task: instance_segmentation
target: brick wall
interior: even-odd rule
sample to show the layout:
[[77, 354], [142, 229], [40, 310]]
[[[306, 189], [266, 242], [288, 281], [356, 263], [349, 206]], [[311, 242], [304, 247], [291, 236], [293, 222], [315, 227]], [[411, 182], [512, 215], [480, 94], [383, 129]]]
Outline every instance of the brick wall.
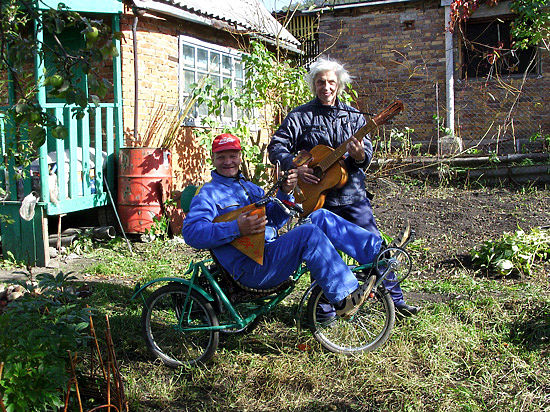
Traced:
[[[140, 146], [157, 107], [162, 103], [174, 109], [178, 101], [178, 35], [183, 34], [208, 42], [231, 47], [237, 47], [236, 41], [229, 33], [204, 26], [172, 19], [161, 18], [147, 14], [139, 18], [137, 29], [138, 53], [138, 113], [139, 117], [137, 141], [133, 141], [135, 96], [133, 38], [132, 27], [134, 16], [127, 10], [121, 20], [121, 30], [124, 35], [121, 46], [122, 68], [123, 124], [126, 146]], [[209, 177], [209, 172], [205, 168], [204, 158], [210, 155], [206, 149], [198, 146], [188, 128], [183, 127], [172, 149], [173, 185], [175, 190], [180, 190], [189, 184], [202, 182]]]
[[[412, 134], [414, 141], [423, 143], [423, 150], [435, 153], [437, 149], [438, 130], [434, 116], [445, 119], [445, 22], [444, 8], [439, 6], [439, 0], [339, 10], [322, 13], [320, 21], [320, 49], [327, 55], [342, 62], [354, 78], [353, 86], [359, 95], [358, 104], [360, 109], [375, 114], [397, 97], [405, 102], [405, 111], [392, 122], [379, 130], [380, 137], [388, 138], [391, 127], [403, 130], [406, 126], [415, 130]], [[511, 151], [523, 146], [531, 134], [538, 131], [539, 125], [545, 133], [550, 133], [550, 118], [542, 103], [550, 84], [547, 73], [539, 77], [532, 76], [526, 80], [521, 97], [511, 92], [521, 79], [508, 77], [499, 81], [478, 81], [455, 81], [455, 128], [467, 147], [475, 145], [485, 136], [480, 148], [487, 150], [498, 142], [515, 141], [514, 146], [500, 144], [499, 150]], [[455, 40], [455, 66], [458, 67], [456, 44]], [[542, 67], [547, 67], [548, 57], [547, 52]], [[511, 125], [509, 112], [515, 121]]]

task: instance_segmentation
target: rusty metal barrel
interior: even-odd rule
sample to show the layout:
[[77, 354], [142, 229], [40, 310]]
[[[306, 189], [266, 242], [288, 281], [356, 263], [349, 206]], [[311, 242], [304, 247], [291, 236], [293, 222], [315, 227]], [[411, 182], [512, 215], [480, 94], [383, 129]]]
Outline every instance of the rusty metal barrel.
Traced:
[[134, 147], [132, 148], [121, 148], [119, 152], [118, 186], [117, 195], [118, 211], [123, 228], [126, 233], [145, 233], [153, 224], [155, 218], [159, 220], [164, 212], [165, 202], [171, 194], [172, 176], [171, 154], [169, 150], [160, 148]]

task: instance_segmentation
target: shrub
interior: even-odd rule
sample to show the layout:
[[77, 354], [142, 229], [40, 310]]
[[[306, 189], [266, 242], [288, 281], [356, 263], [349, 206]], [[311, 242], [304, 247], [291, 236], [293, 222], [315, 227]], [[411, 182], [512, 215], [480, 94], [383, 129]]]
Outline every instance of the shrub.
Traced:
[[505, 233], [500, 240], [492, 241], [486, 241], [481, 246], [474, 248], [471, 252], [472, 261], [474, 265], [489, 272], [496, 273], [502, 275], [509, 275], [513, 273], [518, 273], [521, 275], [530, 275], [532, 266], [535, 261], [548, 259], [550, 255], [550, 231], [536, 228], [529, 233], [519, 230], [514, 233]]
[[4, 313], [0, 315], [0, 359], [5, 363], [0, 381], [0, 389], [7, 411], [41, 411], [63, 406], [63, 397], [70, 377], [67, 371], [69, 351], [74, 354], [85, 346], [88, 335], [86, 331], [89, 325], [89, 311], [76, 302], [75, 295], [67, 290], [67, 281], [73, 278], [60, 273], [55, 277], [49, 274], [38, 275], [39, 282], [36, 289], [31, 282], [21, 283], [29, 292], [9, 304]]

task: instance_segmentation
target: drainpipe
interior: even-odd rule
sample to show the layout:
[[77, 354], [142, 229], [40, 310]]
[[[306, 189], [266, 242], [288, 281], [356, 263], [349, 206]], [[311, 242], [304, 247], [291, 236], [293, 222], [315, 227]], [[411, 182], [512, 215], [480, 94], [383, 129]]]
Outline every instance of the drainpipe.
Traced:
[[456, 137], [454, 132], [455, 128], [454, 120], [455, 116], [454, 95], [454, 67], [453, 44], [453, 33], [449, 32], [450, 20], [450, 6], [453, 0], [442, 0], [440, 5], [445, 7], [445, 50], [446, 72], [446, 113], [447, 111], [446, 121], [447, 129], [450, 129], [450, 134], [442, 137], [441, 146], [442, 153], [450, 153], [460, 151], [462, 151], [462, 142]]
[[138, 140], [138, 121], [139, 117], [138, 108], [139, 95], [138, 66], [137, 38], [137, 27], [139, 16], [143, 16], [144, 12], [134, 7], [132, 9], [134, 16], [132, 28], [133, 40], [133, 47], [134, 69], [134, 91], [135, 95], [134, 104], [134, 126], [133, 137], [134, 145]]

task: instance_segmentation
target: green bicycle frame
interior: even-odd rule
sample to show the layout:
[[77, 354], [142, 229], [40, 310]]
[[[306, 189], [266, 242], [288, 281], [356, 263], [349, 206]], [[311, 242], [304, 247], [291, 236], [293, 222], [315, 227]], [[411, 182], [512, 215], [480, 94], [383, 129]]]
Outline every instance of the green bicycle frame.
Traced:
[[[243, 329], [256, 319], [272, 310], [293, 291], [296, 283], [308, 270], [305, 264], [301, 264], [291, 277], [292, 281], [288, 287], [277, 293], [253, 300], [249, 303], [263, 303], [244, 317], [237, 311], [220, 286], [216, 278], [219, 268], [213, 271], [207, 266], [213, 259], [206, 259], [195, 263], [191, 262], [188, 268], [181, 277], [166, 277], [153, 280], [148, 282], [142, 286], [138, 283], [130, 300], [140, 297], [146, 305], [146, 300], [142, 293], [152, 285], [161, 282], [174, 282], [187, 286], [187, 291], [183, 304], [179, 309], [180, 313], [188, 316], [178, 316], [178, 323], [172, 326], [178, 331], [183, 332], [187, 331]], [[189, 298], [192, 290], [200, 294], [210, 303], [216, 302], [216, 296], [229, 313], [231, 321], [223, 323], [217, 326], [203, 325], [184, 326], [189, 325], [191, 310]], [[301, 309], [316, 283], [314, 281], [301, 298], [298, 310], [301, 314]], [[198, 284], [197, 280], [202, 274], [213, 291], [214, 296]], [[350, 269], [354, 272], [373, 268], [373, 263], [361, 265], [354, 265]], [[378, 262], [382, 264], [388, 263], [392, 259], [383, 259]], [[381, 283], [385, 275], [377, 281], [377, 286]], [[385, 267], [391, 267], [391, 263]]]

